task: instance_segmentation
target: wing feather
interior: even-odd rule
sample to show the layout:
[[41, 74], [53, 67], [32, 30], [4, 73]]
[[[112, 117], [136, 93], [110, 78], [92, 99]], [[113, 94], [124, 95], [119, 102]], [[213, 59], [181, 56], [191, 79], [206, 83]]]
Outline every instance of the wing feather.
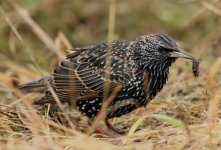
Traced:
[[78, 97], [79, 99], [83, 99], [90, 98], [98, 96], [99, 93], [103, 93], [106, 87], [104, 84], [107, 83], [109, 84], [108, 90], [112, 91], [117, 85], [122, 85], [130, 80], [133, 76], [132, 64], [128, 63], [129, 59], [127, 55], [128, 55], [126, 49], [130, 48], [130, 42], [126, 41], [116, 41], [112, 43], [111, 59], [110, 57], [107, 61], [111, 61], [110, 71], [108, 74], [109, 78], [106, 78], [105, 74], [107, 74], [106, 69], [106, 58], [109, 46], [111, 45], [105, 43], [87, 48], [77, 49], [71, 54], [68, 55], [65, 60], [61, 62], [57, 68], [53, 72], [53, 80], [54, 86], [59, 95], [70, 99], [70, 95], [74, 97]]

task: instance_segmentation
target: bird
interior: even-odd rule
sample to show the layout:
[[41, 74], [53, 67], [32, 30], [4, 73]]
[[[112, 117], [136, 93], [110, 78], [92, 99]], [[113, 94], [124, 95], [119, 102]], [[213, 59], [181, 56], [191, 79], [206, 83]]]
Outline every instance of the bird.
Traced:
[[[134, 40], [115, 40], [111, 42], [106, 42], [93, 46], [81, 48], [76, 48], [60, 62], [50, 75], [18, 86], [20, 90], [25, 93], [35, 92], [46, 94], [40, 99], [33, 104], [40, 105], [50, 103], [56, 103], [53, 95], [49, 89], [48, 84], [50, 84], [60, 101], [63, 103], [67, 102], [86, 116], [93, 119], [99, 114], [103, 105], [107, 99], [103, 99], [104, 92], [107, 91], [109, 97], [116, 87], [120, 86], [120, 90], [107, 107], [105, 115], [105, 123], [109, 128], [118, 133], [122, 133], [122, 130], [112, 125], [108, 120], [115, 117], [119, 117], [141, 107], [145, 107], [162, 89], [167, 82], [171, 65], [175, 62], [177, 58], [185, 58], [197, 63], [197, 59], [177, 46], [176, 42], [168, 35], [164, 33], [158, 33], [154, 34], [151, 34], [139, 36]], [[108, 87], [104, 85], [108, 83]]]

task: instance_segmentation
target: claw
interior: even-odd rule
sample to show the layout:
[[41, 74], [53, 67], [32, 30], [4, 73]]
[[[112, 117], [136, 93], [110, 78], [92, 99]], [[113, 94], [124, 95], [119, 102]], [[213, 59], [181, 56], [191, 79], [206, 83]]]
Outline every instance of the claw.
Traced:
[[106, 124], [108, 128], [117, 133], [122, 135], [125, 134], [126, 134], [126, 130], [123, 129], [119, 127], [112, 125], [108, 119], [106, 119], [105, 121], [105, 125]]

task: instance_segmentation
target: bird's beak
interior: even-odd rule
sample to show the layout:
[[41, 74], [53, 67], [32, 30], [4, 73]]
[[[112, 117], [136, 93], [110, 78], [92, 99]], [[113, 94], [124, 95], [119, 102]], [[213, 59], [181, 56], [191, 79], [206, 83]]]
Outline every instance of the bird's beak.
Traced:
[[195, 58], [188, 53], [180, 49], [178, 49], [170, 53], [170, 57], [179, 58], [180, 57], [192, 60], [195, 60]]

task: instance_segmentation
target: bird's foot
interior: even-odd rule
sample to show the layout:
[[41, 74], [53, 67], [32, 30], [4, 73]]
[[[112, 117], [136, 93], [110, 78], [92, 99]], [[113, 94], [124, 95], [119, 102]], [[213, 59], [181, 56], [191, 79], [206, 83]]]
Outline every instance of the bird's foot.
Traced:
[[105, 125], [106, 124], [108, 128], [117, 133], [123, 135], [127, 133], [127, 131], [126, 130], [116, 126], [112, 125], [109, 121], [109, 120], [106, 119], [105, 121]]
[[[105, 122], [106, 128], [102, 128], [98, 126], [100, 125], [96, 124], [95, 129], [93, 133], [96, 132], [96, 133], [100, 133], [100, 134], [112, 137], [118, 137], [119, 135], [123, 135], [127, 133], [128, 132], [124, 129], [113, 125], [108, 121], [110, 120], [105, 119]], [[89, 123], [90, 124], [91, 124], [90, 120]]]

